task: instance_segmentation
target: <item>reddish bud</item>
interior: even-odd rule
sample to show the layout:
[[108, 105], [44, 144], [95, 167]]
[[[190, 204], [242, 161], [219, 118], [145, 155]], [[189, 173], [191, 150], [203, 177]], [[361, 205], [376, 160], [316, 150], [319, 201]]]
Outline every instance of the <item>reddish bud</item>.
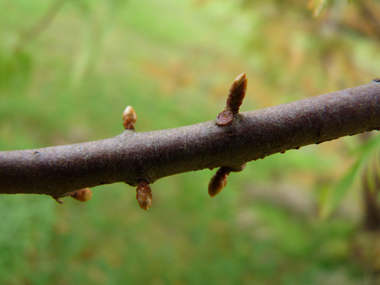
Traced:
[[233, 116], [232, 112], [226, 110], [220, 113], [219, 113], [216, 119], [217, 123], [219, 126], [223, 126], [227, 125], [232, 122], [234, 117]]
[[151, 189], [148, 183], [144, 181], [140, 181], [140, 182], [136, 190], [136, 198], [139, 204], [140, 208], [147, 210], [151, 207], [152, 203], [152, 196]]
[[123, 112], [123, 125], [125, 129], [132, 129], [133, 131], [136, 122], [137, 120], [137, 116], [132, 106], [127, 106], [125, 110]]

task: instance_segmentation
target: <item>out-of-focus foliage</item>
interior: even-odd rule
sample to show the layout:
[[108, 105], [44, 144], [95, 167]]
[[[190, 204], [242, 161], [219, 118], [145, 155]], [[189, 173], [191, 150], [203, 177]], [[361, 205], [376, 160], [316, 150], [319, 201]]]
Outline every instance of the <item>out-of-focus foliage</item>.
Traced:
[[[365, 82], [379, 70], [376, 63], [379, 59], [379, 41], [375, 40], [380, 29], [373, 28], [374, 24], [368, 18], [365, 11], [371, 11], [371, 16], [376, 19], [380, 17], [380, 7], [373, 1], [360, 1], [350, 4], [344, 1], [309, 1], [309, 11], [305, 6], [305, 1], [298, 0], [290, 1], [265, 1], [265, 4], [259, 5], [261, 1], [245, 0], [245, 9], [257, 15], [256, 20], [252, 22], [250, 52], [257, 54], [257, 62], [262, 65], [265, 72], [262, 76], [270, 82], [266, 84], [277, 89], [281, 88], [293, 88], [289, 90], [285, 89], [285, 92], [293, 92], [295, 96], [315, 96], [315, 91], [326, 92], [326, 81], [328, 91], [347, 88]], [[317, 14], [318, 18], [312, 19], [310, 14]], [[310, 4], [317, 3], [316, 7]]]
[[[132, 105], [138, 114], [137, 131], [147, 131], [180, 126], [213, 119], [224, 108], [227, 92], [234, 78], [244, 71], [248, 76], [248, 92], [241, 111], [265, 107], [366, 83], [379, 75], [379, 4], [374, 1], [258, 1], [144, 0], [140, 1], [70, 0], [41, 1], [5, 0], [0, 3], [0, 150], [23, 149], [100, 139], [116, 135], [123, 130], [121, 115], [126, 105]], [[359, 192], [349, 191], [343, 179], [337, 191], [332, 190], [361, 156], [360, 165], [347, 179], [359, 179], [375, 148], [369, 141], [363, 146], [364, 136], [356, 136], [273, 156], [249, 164], [243, 172], [231, 174], [226, 188], [214, 199], [208, 198], [207, 185], [213, 173], [207, 170], [165, 178], [153, 184], [153, 207], [147, 212], [141, 211], [135, 199], [135, 189], [122, 184], [94, 187], [94, 198], [85, 204], [66, 198], [63, 206], [46, 196], [0, 196], [0, 284], [167, 284], [362, 284], [375, 278], [367, 273], [376, 270], [377, 255], [369, 257], [364, 246], [377, 235], [357, 235], [357, 227], [362, 225]], [[319, 220], [321, 214], [334, 213], [329, 219]], [[371, 134], [373, 143], [379, 140]]]

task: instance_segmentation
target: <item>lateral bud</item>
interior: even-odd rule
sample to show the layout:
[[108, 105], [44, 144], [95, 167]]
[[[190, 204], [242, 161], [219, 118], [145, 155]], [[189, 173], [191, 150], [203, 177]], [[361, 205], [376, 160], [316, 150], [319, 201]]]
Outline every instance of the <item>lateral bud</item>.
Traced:
[[220, 193], [223, 188], [227, 185], [227, 179], [230, 172], [231, 171], [227, 168], [229, 167], [222, 167], [218, 169], [215, 175], [213, 175], [209, 183], [208, 188], [208, 192], [211, 197], [213, 197]]
[[224, 111], [218, 114], [216, 121], [218, 126], [225, 126], [231, 123], [234, 119], [235, 115], [239, 113], [239, 109], [242, 103], [246, 93], [247, 87], [247, 78], [245, 73], [242, 73], [235, 79], [229, 91], [229, 93]]
[[245, 73], [242, 73], [235, 79], [229, 91], [229, 94], [227, 100], [226, 106], [226, 110], [231, 111], [234, 115], [237, 114], [245, 96], [247, 89], [247, 78]]
[[139, 184], [136, 190], [136, 198], [141, 209], [147, 210], [151, 207], [152, 203], [152, 196], [151, 189], [148, 183], [147, 182], [142, 180]]
[[125, 129], [129, 129], [133, 130], [137, 120], [137, 116], [135, 111], [132, 106], [127, 106], [125, 110], [123, 112], [123, 125]]
[[91, 189], [89, 188], [85, 188], [83, 189], [77, 190], [70, 194], [71, 197], [79, 201], [84, 202], [91, 200], [93, 193]]
[[54, 199], [60, 204], [63, 204], [63, 202], [62, 198], [65, 197], [69, 196], [79, 201], [85, 202], [91, 200], [93, 193], [91, 189], [89, 188], [84, 188], [82, 189], [81, 189], [66, 193], [63, 195], [59, 197], [51, 197]]
[[216, 173], [211, 179], [208, 186], [208, 192], [211, 197], [213, 197], [221, 192], [221, 191], [227, 184], [227, 179], [230, 172], [239, 172], [245, 169], [246, 165], [246, 163], [243, 164], [235, 167], [226, 166], [219, 168]]

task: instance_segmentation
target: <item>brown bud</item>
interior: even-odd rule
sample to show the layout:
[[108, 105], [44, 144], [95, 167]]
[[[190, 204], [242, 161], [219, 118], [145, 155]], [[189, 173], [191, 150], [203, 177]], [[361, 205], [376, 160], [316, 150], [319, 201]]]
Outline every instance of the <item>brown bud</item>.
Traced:
[[233, 121], [234, 117], [238, 112], [246, 93], [247, 87], [247, 78], [245, 73], [242, 73], [235, 79], [229, 91], [229, 94], [227, 99], [226, 106], [224, 111], [218, 114], [216, 121], [218, 126], [223, 126], [227, 125]]
[[140, 208], [147, 210], [151, 207], [152, 203], [152, 196], [151, 189], [149, 185], [146, 181], [140, 181], [140, 182], [136, 190], [136, 198], [139, 204]]
[[73, 192], [70, 196], [77, 200], [84, 202], [88, 201], [92, 198], [93, 194], [92, 190], [89, 188], [85, 188], [83, 189], [77, 190]]
[[211, 179], [208, 186], [208, 192], [211, 197], [213, 197], [219, 193], [220, 193], [222, 189], [226, 186], [227, 182], [227, 179], [230, 172], [228, 168], [226, 167], [222, 167], [218, 169], [216, 173]]
[[137, 116], [132, 106], [127, 106], [123, 113], [123, 125], [125, 129], [132, 129], [133, 131], [136, 122], [137, 120]]
[[231, 111], [234, 115], [238, 113], [241, 105], [246, 93], [247, 87], [247, 78], [245, 73], [242, 73], [235, 79], [229, 91], [229, 94], [227, 99], [226, 110]]

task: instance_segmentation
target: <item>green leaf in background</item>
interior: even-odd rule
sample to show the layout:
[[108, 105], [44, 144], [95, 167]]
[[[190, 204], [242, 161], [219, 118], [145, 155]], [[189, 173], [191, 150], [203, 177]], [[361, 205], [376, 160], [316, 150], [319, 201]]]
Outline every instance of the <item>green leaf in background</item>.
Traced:
[[331, 0], [311, 0], [313, 1], [309, 1], [309, 7], [312, 11], [313, 13], [313, 17], [316, 18], [320, 17], [321, 15], [324, 11]]
[[29, 54], [25, 52], [15, 53], [15, 54], [9, 51], [5, 52], [0, 49], [0, 90], [4, 90], [8, 94], [18, 94], [24, 90], [29, 82], [32, 70], [32, 60]]
[[[369, 165], [373, 161], [371, 160], [374, 156], [377, 164], [378, 156], [377, 154], [379, 149], [380, 143], [380, 136], [377, 135], [359, 147], [353, 152], [356, 154], [361, 156], [358, 159], [350, 169], [343, 177], [340, 181], [335, 187], [330, 185], [325, 187], [321, 189], [320, 198], [320, 217], [323, 219], [327, 218], [339, 205], [345, 197], [347, 193], [352, 187], [356, 179], [361, 176], [363, 169]], [[374, 179], [371, 177], [369, 178], [367, 173], [367, 178], [371, 182], [369, 182], [372, 186]]]

